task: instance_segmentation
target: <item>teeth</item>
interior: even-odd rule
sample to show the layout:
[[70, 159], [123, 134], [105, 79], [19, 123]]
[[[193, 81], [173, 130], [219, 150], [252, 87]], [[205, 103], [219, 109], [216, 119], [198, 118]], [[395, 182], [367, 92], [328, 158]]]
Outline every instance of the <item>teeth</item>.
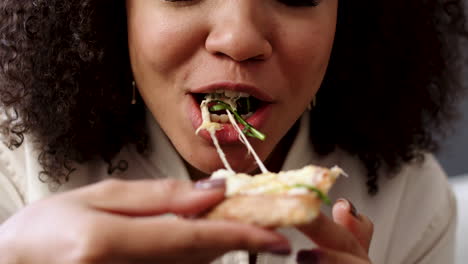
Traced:
[[210, 118], [212, 122], [219, 122], [220, 120], [220, 116], [216, 114], [210, 114]]
[[[210, 114], [210, 118], [211, 122], [222, 123], [229, 123], [229, 118], [227, 114], [217, 115], [219, 114]], [[251, 111], [250, 113], [243, 115], [240, 116], [244, 119], [246, 119], [253, 115], [253, 114]]]
[[231, 98], [236, 97], [240, 94], [239, 93], [234, 91], [228, 90], [224, 91], [225, 98], [226, 97]]
[[225, 123], [229, 122], [229, 118], [227, 114], [223, 114], [219, 116], [219, 122], [224, 123]]
[[215, 99], [218, 96], [223, 96], [229, 98], [250, 97], [250, 94], [243, 92], [239, 92], [230, 90], [226, 90], [218, 89], [220, 90], [215, 90], [214, 92], [210, 93], [215, 96]]

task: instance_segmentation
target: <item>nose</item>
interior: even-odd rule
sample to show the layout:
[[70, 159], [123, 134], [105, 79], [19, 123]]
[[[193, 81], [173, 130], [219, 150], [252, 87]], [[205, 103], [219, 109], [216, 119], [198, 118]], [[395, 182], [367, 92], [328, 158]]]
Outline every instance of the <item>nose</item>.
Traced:
[[206, 39], [205, 47], [211, 53], [217, 55], [225, 56], [235, 61], [240, 62], [250, 60], [263, 60], [267, 59], [271, 56], [273, 51], [271, 42], [268, 38], [269, 29], [263, 14], [259, 12], [259, 8], [254, 5], [260, 0], [252, 1], [225, 1], [231, 4], [217, 10], [216, 14], [212, 18], [211, 29]]

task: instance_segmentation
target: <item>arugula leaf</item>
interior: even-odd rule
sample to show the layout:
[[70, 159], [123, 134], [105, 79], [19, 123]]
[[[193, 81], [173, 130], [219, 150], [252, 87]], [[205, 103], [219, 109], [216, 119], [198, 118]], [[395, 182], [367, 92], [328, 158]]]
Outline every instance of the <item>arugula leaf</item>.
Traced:
[[215, 112], [219, 111], [226, 110], [230, 111], [234, 116], [237, 121], [244, 126], [244, 128], [243, 132], [248, 136], [254, 137], [263, 141], [266, 139], [266, 136], [262, 133], [256, 129], [250, 124], [243, 119], [231, 106], [226, 103], [222, 101], [217, 100], [215, 105], [211, 106], [209, 109], [210, 112]]
[[327, 205], [331, 205], [332, 203], [328, 196], [322, 192], [322, 191], [317, 188], [316, 187], [304, 184], [297, 184], [292, 187], [294, 188], [305, 188], [316, 193], [321, 200]]

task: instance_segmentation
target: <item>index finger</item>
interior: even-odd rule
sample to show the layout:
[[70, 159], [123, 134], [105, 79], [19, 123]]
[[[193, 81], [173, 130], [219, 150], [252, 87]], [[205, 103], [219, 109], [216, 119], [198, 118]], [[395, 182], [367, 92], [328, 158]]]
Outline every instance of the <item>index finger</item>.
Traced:
[[306, 235], [319, 246], [331, 249], [338, 251], [350, 253], [350, 254], [367, 259], [368, 256], [364, 249], [354, 235], [347, 230], [343, 227], [337, 224], [330, 219], [321, 212], [316, 219], [309, 224], [298, 227], [298, 229]]
[[120, 215], [133, 216], [152, 216], [169, 213], [184, 215], [193, 215], [198, 214], [215, 205], [224, 199], [224, 185], [210, 186], [202, 185], [200, 189], [198, 185], [188, 181], [168, 179], [160, 180], [136, 180], [132, 181], [118, 180], [114, 179], [105, 181], [79, 190], [77, 194], [88, 203], [88, 205], [94, 209]]
[[123, 258], [130, 258], [136, 255], [152, 261], [159, 260], [169, 261], [179, 258], [182, 252], [193, 259], [206, 259], [207, 255], [214, 259], [214, 258], [232, 250], [247, 250], [253, 252], [260, 252], [265, 251], [278, 254], [290, 254], [290, 248], [289, 243], [284, 236], [274, 231], [260, 228], [250, 225], [233, 222], [208, 220], [189, 220], [181, 218], [159, 217], [133, 219], [131, 223], [123, 222], [126, 228], [118, 229], [114, 234], [115, 241], [120, 241], [115, 249], [119, 254], [123, 254]]

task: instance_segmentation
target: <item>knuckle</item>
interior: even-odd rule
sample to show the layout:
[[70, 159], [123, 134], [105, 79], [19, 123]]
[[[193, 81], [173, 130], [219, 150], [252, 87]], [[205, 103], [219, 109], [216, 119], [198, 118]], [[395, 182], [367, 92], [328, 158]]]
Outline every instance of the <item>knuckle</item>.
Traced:
[[357, 239], [345, 239], [347, 240], [343, 240], [344, 245], [343, 246], [344, 251], [346, 252], [353, 253], [358, 253], [362, 251], [361, 246], [358, 241]]
[[204, 228], [195, 227], [190, 234], [189, 238], [190, 242], [189, 245], [192, 245], [192, 249], [198, 249], [201, 247], [205, 247], [209, 246], [211, 248], [215, 251], [222, 252], [226, 252], [231, 250], [244, 249], [258, 249], [261, 243], [260, 239], [241, 229], [236, 227], [228, 226], [224, 225], [224, 234], [220, 234], [218, 228], [211, 230], [207, 230]]
[[196, 228], [191, 229], [183, 235], [185, 237], [182, 239], [178, 239], [177, 243], [173, 243], [170, 247], [171, 247], [171, 251], [179, 252], [183, 252], [189, 255], [195, 255], [201, 251], [206, 250], [206, 242], [210, 240], [207, 237], [205, 232], [202, 229]]
[[106, 246], [106, 243], [103, 243], [103, 238], [100, 236], [102, 228], [96, 224], [90, 223], [82, 226], [76, 229], [71, 238], [72, 242], [72, 250], [70, 250], [72, 262], [70, 263], [97, 263], [102, 262], [109, 253], [110, 248]]
[[[205, 241], [206, 238], [204, 232], [200, 229], [194, 229], [191, 233], [189, 239], [190, 243], [185, 243], [183, 246], [184, 251], [188, 251], [196, 249], [199, 242], [204, 241]], [[193, 248], [194, 247], [196, 248]]]
[[80, 190], [81, 195], [85, 197], [91, 198], [91, 200], [95, 199], [99, 199], [101, 197], [106, 197], [112, 195], [118, 194], [123, 192], [128, 188], [127, 184], [128, 185], [126, 181], [118, 179], [107, 179]]
[[100, 183], [99, 186], [105, 191], [111, 191], [109, 192], [117, 191], [121, 190], [126, 187], [125, 181], [124, 180], [116, 179], [107, 179]]
[[256, 250], [260, 248], [262, 243], [262, 242], [259, 238], [250, 236], [249, 233], [243, 231], [239, 231], [235, 237], [234, 241], [233, 242], [233, 246], [237, 248], [238, 249], [243, 249], [248, 250], [246, 249]]
[[164, 179], [158, 181], [160, 191], [166, 193], [172, 193], [181, 191], [183, 185], [181, 181], [173, 179]]

